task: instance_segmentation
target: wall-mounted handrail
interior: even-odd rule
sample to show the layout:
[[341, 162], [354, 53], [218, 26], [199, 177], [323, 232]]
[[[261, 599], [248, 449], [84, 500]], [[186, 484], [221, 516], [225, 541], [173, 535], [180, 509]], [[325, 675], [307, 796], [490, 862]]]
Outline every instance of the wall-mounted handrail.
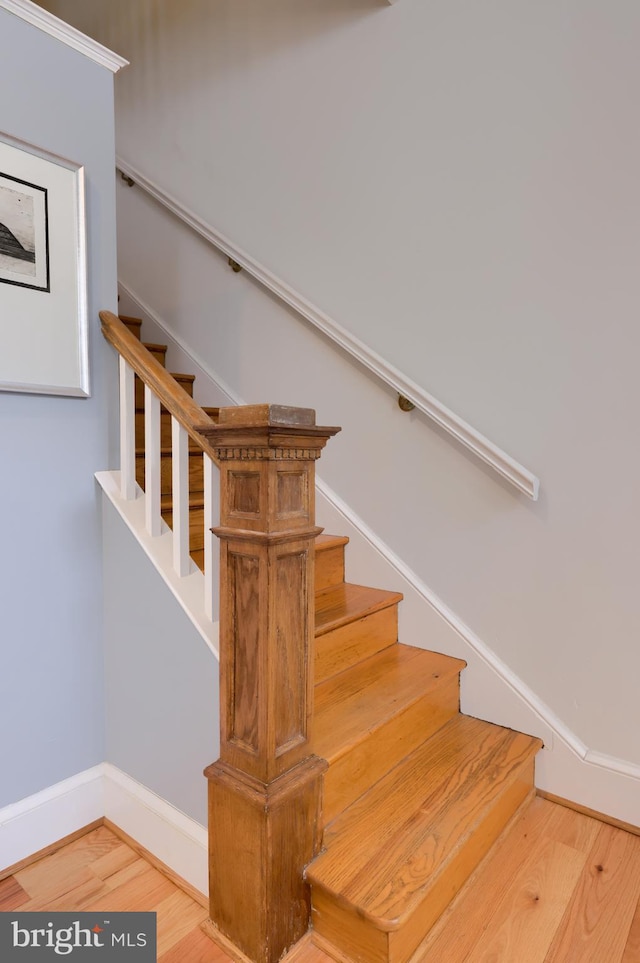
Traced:
[[167, 192], [121, 158], [117, 158], [117, 169], [129, 184], [138, 186], [224, 254], [237, 266], [245, 270], [262, 285], [273, 293], [401, 396], [413, 403], [415, 407], [483, 461], [518, 490], [533, 500], [538, 499], [539, 481], [537, 477], [473, 427], [314, 305]]

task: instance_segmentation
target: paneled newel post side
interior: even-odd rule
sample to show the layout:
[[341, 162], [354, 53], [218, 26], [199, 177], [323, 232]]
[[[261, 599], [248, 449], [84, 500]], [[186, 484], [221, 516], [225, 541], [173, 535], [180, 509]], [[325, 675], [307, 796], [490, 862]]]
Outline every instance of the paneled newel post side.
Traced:
[[312, 667], [314, 628], [313, 574], [315, 527], [315, 463], [328, 439], [340, 429], [315, 426], [315, 411], [271, 405], [221, 409], [218, 424], [201, 430], [219, 458], [221, 473], [221, 522], [215, 531], [220, 539], [220, 633], [221, 759], [206, 769], [209, 787], [210, 916], [217, 929], [255, 963], [275, 963], [308, 929], [310, 907], [303, 871], [319, 848], [322, 775], [327, 764], [311, 753], [309, 738], [313, 686]]

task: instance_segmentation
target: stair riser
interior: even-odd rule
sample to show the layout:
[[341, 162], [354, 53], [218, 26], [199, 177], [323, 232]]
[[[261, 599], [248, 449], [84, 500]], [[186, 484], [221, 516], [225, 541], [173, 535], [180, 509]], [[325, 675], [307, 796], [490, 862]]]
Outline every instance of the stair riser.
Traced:
[[[162, 408], [160, 418], [160, 445], [164, 448], [170, 448], [172, 445], [172, 419], [171, 415], [166, 409]], [[137, 410], [135, 414], [135, 444], [138, 449], [144, 448], [145, 444], [145, 435], [144, 431], [145, 419], [143, 410]], [[195, 442], [191, 441], [189, 443], [192, 450], [197, 450], [197, 446]]]
[[[191, 552], [204, 549], [204, 509], [196, 509], [192, 508], [189, 512], [189, 546]], [[167, 510], [162, 512], [162, 516], [167, 525], [173, 529], [173, 514], [172, 510]]]
[[[204, 492], [204, 479], [203, 458], [201, 452], [194, 452], [189, 454], [189, 491], [193, 494]], [[162, 453], [161, 458], [160, 472], [161, 478], [161, 495], [167, 495], [172, 493], [172, 458], [170, 453]], [[144, 466], [145, 460], [144, 455], [136, 455], [136, 480], [140, 486], [144, 488]]]
[[152, 356], [164, 367], [166, 358], [167, 346], [163, 345], [145, 343], [145, 346]]
[[[161, 447], [171, 447], [172, 443], [172, 435], [171, 416], [169, 412], [161, 411], [160, 442]], [[136, 448], [144, 448], [145, 444], [145, 419], [143, 410], [138, 410], [135, 414], [135, 442]]]
[[347, 908], [337, 905], [331, 897], [316, 887], [312, 887], [312, 931], [323, 939], [322, 948], [327, 954], [334, 956], [338, 960], [349, 960], [355, 963], [387, 963], [389, 957], [388, 934], [373, 928], [368, 920], [359, 917]]
[[393, 605], [326, 633], [316, 638], [316, 650], [314, 670], [316, 684], [337, 674], [395, 643], [398, 637], [397, 605]]
[[120, 319], [137, 340], [141, 340], [141, 329], [142, 323], [141, 319], [123, 315], [119, 315]]
[[324, 549], [316, 552], [315, 576], [315, 591], [318, 592], [330, 587], [338, 584], [344, 581], [345, 572], [344, 549], [344, 545], [338, 545], [328, 549]]
[[385, 725], [367, 734], [363, 741], [331, 763], [324, 778], [323, 793], [323, 822], [325, 826], [401, 760], [437, 731], [459, 711], [459, 675], [453, 675], [436, 688], [428, 692], [425, 697], [408, 706]]
[[[144, 384], [140, 378], [136, 375], [135, 382], [135, 405], [136, 409], [144, 409]], [[174, 375], [175, 379], [187, 393], [191, 397], [193, 397], [193, 377], [188, 378], [178, 375]]]
[[339, 901], [319, 887], [312, 884], [313, 928], [341, 954], [345, 954], [359, 963], [407, 963], [436, 921], [490, 849], [518, 809], [533, 792], [534, 762], [532, 758], [519, 768], [510, 782], [453, 860], [442, 873], [438, 874], [430, 887], [404, 920], [398, 921], [397, 928], [387, 931], [377, 928], [373, 922], [363, 917], [347, 901]]

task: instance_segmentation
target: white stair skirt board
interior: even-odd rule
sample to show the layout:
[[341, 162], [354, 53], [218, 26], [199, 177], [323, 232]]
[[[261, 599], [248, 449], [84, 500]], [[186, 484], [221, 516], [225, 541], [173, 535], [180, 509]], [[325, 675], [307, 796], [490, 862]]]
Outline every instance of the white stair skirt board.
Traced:
[[114, 506], [142, 547], [215, 657], [219, 658], [219, 625], [208, 617], [205, 610], [205, 583], [203, 574], [191, 560], [191, 572], [182, 578], [175, 571], [173, 561], [173, 540], [171, 530], [162, 521], [162, 534], [154, 538], [147, 533], [145, 522], [145, 500], [143, 491], [137, 486], [137, 497], [133, 500], [126, 500], [121, 496], [120, 471], [102, 471], [94, 475], [105, 495]]
[[0, 810], [0, 871], [19, 862], [103, 817], [107, 818], [134, 839], [178, 875], [204, 894], [208, 893], [208, 849], [206, 828], [109, 763], [103, 763]]

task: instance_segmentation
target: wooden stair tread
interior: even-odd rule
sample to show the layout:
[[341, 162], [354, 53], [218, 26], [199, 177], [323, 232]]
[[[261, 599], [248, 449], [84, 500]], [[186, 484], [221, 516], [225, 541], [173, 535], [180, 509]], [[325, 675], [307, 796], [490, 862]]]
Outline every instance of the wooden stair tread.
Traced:
[[367, 587], [349, 583], [340, 583], [315, 594], [315, 633], [317, 637], [365, 616], [398, 603], [403, 597], [401, 593]]
[[314, 709], [314, 752], [331, 763], [356, 744], [371, 737], [372, 733], [386, 725], [389, 720], [460, 672], [465, 665], [463, 661], [409, 646], [395, 644], [315, 686]]
[[346, 536], [337, 536], [324, 533], [315, 537], [315, 549], [316, 553], [340, 546], [346, 546], [350, 539]]
[[455, 862], [464, 858], [465, 843], [472, 841], [507, 788], [519, 779], [541, 745], [540, 740], [459, 714], [407, 757], [331, 823], [325, 833], [325, 850], [308, 866], [306, 876], [313, 886], [327, 891], [340, 904], [352, 908], [358, 917], [370, 920], [378, 930], [393, 931], [404, 925]]

